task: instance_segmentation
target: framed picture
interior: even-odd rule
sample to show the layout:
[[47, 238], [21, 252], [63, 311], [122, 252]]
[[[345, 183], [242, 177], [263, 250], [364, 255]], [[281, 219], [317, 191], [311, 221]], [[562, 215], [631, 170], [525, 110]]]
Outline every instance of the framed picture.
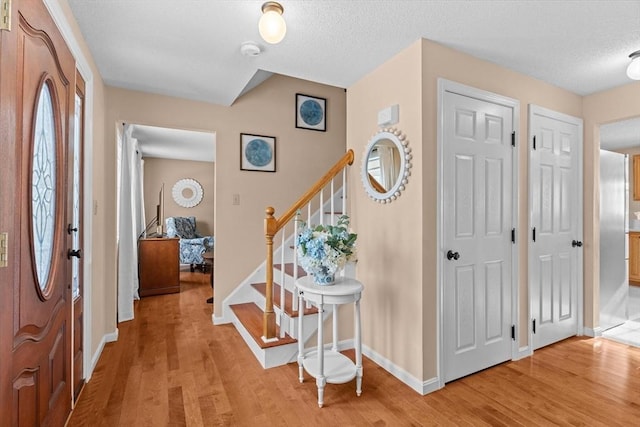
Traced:
[[296, 128], [306, 129], [326, 132], [326, 99], [302, 94], [296, 94]]
[[276, 151], [275, 153], [276, 138], [274, 137], [257, 135], [241, 133], [240, 140], [240, 169], [250, 171], [276, 172]]

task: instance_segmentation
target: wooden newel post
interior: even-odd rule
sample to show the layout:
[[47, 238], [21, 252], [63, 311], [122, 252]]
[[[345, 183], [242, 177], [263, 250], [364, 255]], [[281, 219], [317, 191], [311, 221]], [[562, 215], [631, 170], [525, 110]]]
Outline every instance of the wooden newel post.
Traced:
[[277, 221], [273, 215], [275, 211], [273, 207], [267, 207], [265, 211], [266, 217], [264, 222], [265, 226], [266, 250], [266, 305], [263, 317], [263, 340], [268, 340], [276, 338], [276, 321], [273, 306], [273, 238], [277, 230]]

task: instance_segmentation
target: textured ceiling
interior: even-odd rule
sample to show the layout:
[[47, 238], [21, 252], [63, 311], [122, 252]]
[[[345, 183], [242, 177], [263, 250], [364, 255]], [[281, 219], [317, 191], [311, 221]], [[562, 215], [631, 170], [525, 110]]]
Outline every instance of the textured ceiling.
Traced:
[[640, 118], [634, 118], [600, 126], [600, 147], [609, 150], [618, 150], [640, 146]]
[[[583, 95], [630, 83], [625, 73], [629, 53], [640, 49], [640, 1], [515, 1], [334, 0], [282, 0], [287, 28], [286, 38], [279, 45], [268, 45], [261, 40], [257, 28], [262, 1], [241, 0], [68, 0], [104, 80], [108, 85], [230, 106], [236, 98], [275, 73], [346, 88], [420, 38], [426, 38]], [[240, 44], [252, 40], [262, 47], [262, 55], [247, 58], [240, 53]], [[637, 125], [621, 124], [626, 130], [605, 129], [605, 135], [638, 134]], [[166, 143], [158, 142], [157, 147], [150, 150], [160, 157]]]
[[[261, 41], [257, 28], [262, 1], [238, 0], [68, 0], [105, 82], [110, 85], [225, 105], [231, 105], [258, 71], [281, 74], [346, 88], [406, 47], [422, 37], [504, 66], [583, 95], [628, 83], [625, 71], [630, 53], [640, 48], [640, 1], [476, 1], [344, 0], [282, 1], [288, 34], [279, 45], [269, 45]], [[255, 58], [240, 55], [240, 45], [247, 41], [257, 42], [264, 52]]]
[[132, 137], [138, 141], [141, 152], [143, 158], [162, 158], [199, 161], [211, 162], [215, 162], [215, 149], [216, 137], [214, 133], [210, 133], [175, 129], [170, 129], [158, 127], [134, 124], [132, 131]]

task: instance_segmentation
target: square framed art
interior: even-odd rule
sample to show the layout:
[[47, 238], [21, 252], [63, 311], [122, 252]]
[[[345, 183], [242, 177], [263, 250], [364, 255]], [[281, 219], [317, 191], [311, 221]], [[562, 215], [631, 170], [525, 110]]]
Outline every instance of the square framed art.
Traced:
[[296, 96], [296, 128], [308, 129], [318, 131], [326, 131], [326, 99], [297, 93]]
[[276, 137], [258, 135], [241, 133], [240, 138], [240, 170], [253, 171], [276, 172]]

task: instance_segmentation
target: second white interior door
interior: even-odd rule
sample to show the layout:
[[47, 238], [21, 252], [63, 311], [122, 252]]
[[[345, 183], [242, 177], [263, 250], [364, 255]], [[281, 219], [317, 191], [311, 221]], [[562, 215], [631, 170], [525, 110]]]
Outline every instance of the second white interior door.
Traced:
[[[578, 334], [578, 292], [581, 287], [582, 219], [581, 187], [580, 182], [582, 127], [582, 120], [531, 105], [529, 113], [530, 134], [530, 207], [531, 211], [529, 245], [529, 276], [531, 307], [532, 349], [536, 349]], [[535, 150], [533, 145], [535, 136]]]

